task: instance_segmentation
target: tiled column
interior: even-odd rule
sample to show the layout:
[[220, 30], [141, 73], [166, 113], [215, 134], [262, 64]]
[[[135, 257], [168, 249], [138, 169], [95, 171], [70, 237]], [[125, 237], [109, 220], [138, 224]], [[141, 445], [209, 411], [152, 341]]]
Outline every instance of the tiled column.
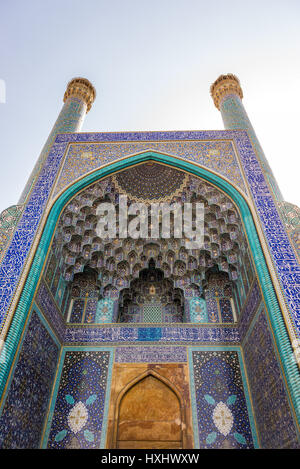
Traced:
[[259, 142], [242, 102], [243, 94], [238, 78], [232, 74], [228, 74], [226, 75], [222, 75], [211, 85], [211, 94], [215, 105], [221, 113], [225, 129], [231, 130], [238, 129], [247, 130], [257, 154], [257, 156], [262, 166], [263, 172], [269, 183], [272, 192], [276, 200], [282, 200], [283, 198], [277, 183]]
[[19, 205], [25, 202], [30, 191], [43, 164], [44, 163], [57, 134], [65, 132], [78, 132], [80, 131], [86, 114], [90, 109], [95, 98], [96, 92], [92, 84], [87, 79], [81, 78], [74, 78], [68, 83], [66, 91], [64, 95], [64, 105], [56, 121], [44, 146], [37, 162], [29, 178], [19, 201]]

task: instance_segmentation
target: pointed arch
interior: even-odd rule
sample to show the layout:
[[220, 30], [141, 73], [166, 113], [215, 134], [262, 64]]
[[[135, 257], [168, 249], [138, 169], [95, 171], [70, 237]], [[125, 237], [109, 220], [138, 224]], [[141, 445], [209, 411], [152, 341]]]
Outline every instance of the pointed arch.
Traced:
[[113, 173], [150, 160], [174, 167], [204, 179], [218, 188], [230, 197], [236, 205], [241, 216], [262, 290], [265, 303], [272, 328], [295, 409], [300, 415], [300, 398], [294, 385], [294, 376], [298, 371], [296, 362], [292, 359], [293, 351], [291, 342], [294, 338], [290, 336], [289, 327], [291, 323], [282, 295], [278, 280], [275, 276], [270, 256], [265, 256], [262, 248], [265, 244], [262, 233], [256, 220], [256, 213], [240, 190], [222, 176], [211, 171], [193, 162], [151, 151], [147, 151], [139, 154], [128, 156], [123, 159], [111, 163], [84, 176], [66, 189], [54, 199], [41, 221], [44, 227], [35, 242], [37, 247], [33, 259], [29, 259], [23, 275], [27, 277], [21, 292], [14, 300], [14, 304], [17, 304], [6, 338], [6, 360], [0, 371], [0, 392], [2, 393], [17, 350], [18, 345], [39, 280], [58, 219], [64, 207], [74, 195], [92, 183]]
[[[147, 437], [151, 434], [151, 439], [138, 439], [136, 442], [155, 444], [155, 437], [156, 423], [163, 423], [159, 420], [155, 421], [155, 413], [163, 414], [166, 410], [171, 420], [167, 422], [163, 422], [164, 431], [160, 436], [160, 440], [168, 444], [168, 439], [171, 435], [170, 430], [172, 430], [172, 443], [178, 445], [178, 448], [186, 448], [186, 415], [184, 401], [180, 392], [172, 382], [154, 370], [150, 369], [138, 375], [128, 383], [119, 393], [115, 401], [114, 420], [112, 442], [112, 448], [119, 448], [122, 441], [126, 444], [126, 441], [134, 442], [136, 440], [126, 440], [126, 430], [120, 428], [123, 423], [130, 428], [130, 439], [132, 435], [136, 435], [139, 428], [138, 423], [135, 428], [134, 422], [142, 423], [145, 422], [146, 430], [142, 435]], [[161, 385], [153, 386], [166, 395], [164, 400], [159, 396], [159, 406], [156, 405], [155, 398], [149, 399], [145, 394], [140, 396], [142, 405], [136, 413], [135, 405], [133, 417], [142, 419], [139, 421], [133, 420], [128, 422], [128, 417], [132, 413], [132, 409], [127, 412], [122, 409], [122, 405], [126, 399], [130, 401], [129, 397], [131, 392], [136, 391], [134, 398], [136, 403], [139, 394], [145, 393], [145, 388], [141, 385], [152, 377]], [[146, 413], [151, 414], [151, 422], [146, 418], [142, 421], [143, 413], [146, 417]], [[122, 419], [122, 412], [126, 414], [127, 420]], [[164, 408], [164, 401], [167, 403], [168, 409]], [[175, 402], [174, 397], [178, 404], [178, 410]], [[135, 443], [134, 448], [139, 448]], [[141, 390], [138, 389], [140, 384]]]

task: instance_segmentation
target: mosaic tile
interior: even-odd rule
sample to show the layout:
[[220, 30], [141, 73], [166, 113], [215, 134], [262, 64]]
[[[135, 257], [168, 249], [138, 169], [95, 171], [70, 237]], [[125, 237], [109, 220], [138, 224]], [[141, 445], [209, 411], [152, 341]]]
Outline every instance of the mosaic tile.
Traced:
[[188, 177], [185, 173], [163, 165], [159, 165], [155, 163], [147, 163], [142, 165], [138, 165], [134, 167], [116, 174], [112, 176], [112, 181], [121, 194], [126, 194], [131, 200], [151, 203], [152, 202], [167, 201], [171, 200], [182, 192], [188, 183]]
[[49, 323], [54, 330], [57, 336], [61, 342], [63, 342], [65, 331], [65, 324], [60, 311], [55, 302], [43, 280], [42, 279], [39, 288], [36, 295], [36, 299], [37, 303], [46, 319], [47, 319]]
[[38, 174], [50, 151], [56, 135], [63, 132], [78, 132], [82, 125], [86, 112], [86, 107], [82, 100], [75, 97], [72, 97], [67, 100], [62, 109], [56, 121], [44, 146], [37, 162], [30, 176], [22, 194], [20, 200], [21, 204], [25, 201], [28, 194], [34, 183]]
[[1, 411], [0, 424], [0, 446], [2, 449], [7, 448], [39, 448], [40, 441], [49, 401], [52, 383], [54, 379], [59, 353], [59, 347], [54, 341], [40, 320], [35, 310], [32, 314], [11, 383]]
[[[228, 282], [236, 280], [244, 263], [247, 243], [240, 217], [231, 200], [213, 186], [198, 178], [188, 176], [183, 172], [169, 167], [166, 175], [163, 165], [155, 163], [147, 163], [136, 166], [140, 171], [135, 173], [134, 168], [125, 172], [134, 172], [127, 185], [122, 178], [123, 190], [130, 191], [136, 196], [143, 197], [143, 189], [149, 198], [157, 176], [159, 196], [163, 194], [182, 206], [200, 196], [205, 206], [205, 227], [205, 254], [194, 249], [191, 257], [185, 245], [185, 238], [177, 239], [142, 239], [137, 243], [132, 239], [116, 238], [112, 244], [110, 239], [97, 238], [97, 208], [102, 200], [110, 201], [118, 209], [121, 181], [117, 187], [113, 180], [124, 173], [119, 173], [113, 177], [108, 177], [91, 185], [71, 199], [60, 216], [53, 243], [55, 247], [55, 259], [60, 259], [59, 271], [66, 281], [72, 282], [72, 290], [75, 290], [76, 276], [86, 276], [86, 268], [92, 268], [98, 275], [99, 282], [95, 278], [92, 283], [94, 290], [98, 289], [105, 298], [119, 298], [120, 308], [118, 322], [148, 323], [153, 322], [183, 322], [183, 308], [184, 298], [201, 295], [201, 285], [208, 267], [216, 266], [222, 271], [214, 281], [214, 290], [218, 298], [224, 297], [221, 282], [225, 288]], [[221, 322], [219, 299], [210, 299], [210, 322]], [[181, 191], [174, 198], [174, 186], [169, 186], [173, 173], [175, 182], [180, 174], [185, 181]], [[71, 322], [81, 323], [80, 306], [77, 317], [71, 318]], [[231, 250], [234, 245], [239, 247], [239, 254], [233, 254]], [[154, 290], [151, 294], [147, 285], [151, 279]], [[76, 295], [75, 308], [79, 297], [84, 298], [86, 293]], [[226, 321], [233, 322], [232, 315], [227, 314]], [[56, 274], [52, 282], [52, 288], [56, 288]], [[142, 247], [144, 255], [142, 265], [140, 259]], [[143, 174], [142, 182], [137, 178]], [[50, 260], [47, 274], [51, 266]], [[131, 293], [128, 297], [128, 287]], [[171, 300], [176, 297], [176, 302]], [[231, 296], [231, 290], [227, 296]]]
[[[6, 226], [11, 241], [0, 265], [0, 328], [4, 323], [8, 309], [15, 292], [62, 162], [64, 167], [55, 190], [55, 195], [75, 179], [103, 165], [135, 153], [150, 151], [168, 154], [197, 163], [227, 178], [243, 192], [247, 191], [233, 146], [234, 141], [281, 284], [290, 309], [290, 316], [298, 334], [300, 330], [300, 266], [287, 233], [288, 227], [271, 194], [277, 190], [266, 162], [264, 174], [247, 133], [243, 131], [167, 132], [135, 132], [100, 134], [60, 134], [52, 146], [53, 134], [69, 130], [74, 131], [83, 114], [79, 103], [72, 102], [59, 119], [26, 188], [25, 195], [34, 187], [25, 206], [13, 219], [11, 226]], [[213, 344], [240, 343], [240, 338], [245, 339], [245, 356], [262, 445], [266, 447], [299, 447], [298, 441], [281, 374], [264, 315], [260, 315], [255, 325], [251, 323], [262, 297], [255, 281], [248, 295], [238, 327], [105, 327], [65, 326], [60, 311], [46, 286], [42, 280], [37, 295], [37, 302], [58, 338], [68, 343], [89, 344], [101, 343], [118, 344], [139, 344], [134, 347], [117, 347], [116, 356], [120, 362], [130, 358], [150, 360], [159, 357], [167, 362], [174, 358], [181, 361], [185, 347], [176, 347], [176, 344], [208, 343]], [[3, 447], [37, 447], [49, 396], [58, 348], [38, 318], [37, 313], [33, 313], [2, 413], [0, 423], [0, 442]], [[205, 447], [253, 447], [238, 360], [236, 352], [193, 352], [193, 366], [197, 396], [200, 442]], [[66, 356], [49, 443], [50, 447], [99, 447], [103, 414], [103, 406], [108, 370], [106, 352], [81, 352]], [[246, 125], [259, 158], [264, 162], [258, 145], [247, 122], [237, 119], [236, 103], [229, 99], [226, 105], [231, 127], [237, 128]], [[59, 274], [50, 269], [46, 277], [53, 282], [49, 287], [55, 297], [61, 281]], [[228, 305], [220, 303], [222, 320], [229, 320]], [[91, 298], [86, 318], [93, 318], [95, 302]], [[155, 348], [142, 346], [140, 342], [159, 343]], [[30, 186], [35, 177], [36, 186]], [[245, 279], [248, 272], [241, 273]], [[97, 391], [102, 395], [99, 401]], [[159, 186], [154, 194], [159, 194]]]
[[162, 329], [160, 328], [139, 328], [138, 331], [138, 340], [141, 341], [157, 341], [161, 340], [162, 334]]
[[[0, 267], [0, 295], [1, 299], [0, 312], [0, 323], [2, 328], [10, 302], [14, 293], [27, 256], [56, 175], [67, 144], [74, 142], [92, 144], [96, 141], [106, 143], [112, 140], [119, 142], [157, 142], [163, 140], [173, 141], [198, 140], [234, 139], [257, 209], [278, 273], [282, 285], [290, 308], [290, 316], [296, 331], [299, 336], [300, 322], [300, 304], [299, 293], [294, 283], [290, 283], [292, 278], [285, 275], [294, 272], [300, 272], [300, 267], [267, 185], [261, 178], [261, 167], [252, 148], [248, 135], [243, 131], [216, 131], [194, 132], [135, 132], [108, 134], [64, 134], [58, 135], [34, 187], [14, 234], [10, 245], [2, 260]], [[280, 252], [281, 259], [275, 257]], [[276, 226], [276, 230], [272, 229]]]
[[72, 311], [70, 319], [70, 323], [81, 323], [82, 321], [82, 317], [85, 304], [85, 300], [80, 298], [81, 299], [74, 299]]
[[255, 280], [244, 304], [241, 314], [239, 322], [239, 329], [241, 340], [243, 340], [251, 322], [262, 300], [261, 294], [257, 280]]
[[194, 376], [196, 414], [199, 439], [199, 448], [224, 449], [236, 448], [249, 449], [254, 447], [241, 373], [238, 355], [237, 351], [191, 351], [193, 372]]
[[91, 449], [100, 448], [101, 442], [101, 435], [104, 416], [106, 390], [108, 377], [110, 352], [106, 351], [67, 351], [65, 355], [51, 426], [48, 441], [47, 447], [51, 449]]
[[113, 322], [114, 308], [114, 302], [111, 298], [106, 298], [99, 301], [98, 302], [95, 320], [96, 323], [109, 323]]
[[4, 210], [0, 215], [0, 258], [3, 253], [11, 238], [14, 230], [21, 215], [23, 209], [23, 205], [14, 205]]
[[[220, 109], [224, 123], [226, 129], [246, 129], [252, 140], [254, 148], [262, 165], [263, 171], [269, 182], [271, 187], [274, 192], [275, 196], [281, 198], [281, 194], [271, 169], [262, 149], [260, 144], [242, 103], [241, 99], [236, 95], [227, 95], [223, 100], [221, 104]], [[252, 176], [252, 181], [256, 180], [256, 184], [265, 184], [264, 178], [263, 174], [257, 174]]]
[[60, 144], [54, 144], [48, 158], [39, 175], [38, 181], [33, 189], [29, 200], [22, 214], [10, 245], [5, 253], [0, 266], [0, 278], [4, 279], [0, 284], [0, 296], [1, 300], [0, 307], [0, 326], [2, 329], [4, 323], [10, 302], [16, 287], [26, 259], [30, 251], [31, 246], [42, 215], [60, 163], [62, 152], [64, 152], [65, 146]]
[[[96, 313], [98, 302], [96, 298], [91, 298], [93, 299], [88, 299], [87, 302], [85, 311], [85, 315], [84, 322], [88, 324], [90, 324], [96, 322], [95, 320], [96, 316], [97, 313]], [[112, 307], [113, 309], [113, 304]]]
[[[153, 141], [152, 144], [140, 142], [121, 143], [117, 142], [96, 144], [72, 145], [70, 146], [62, 172], [56, 186], [55, 194], [59, 193], [62, 189], [76, 178], [109, 162], [134, 154], [149, 150], [189, 159], [220, 173], [230, 179], [246, 193], [246, 190], [231, 142], [182, 142], [157, 142]], [[113, 141], [115, 135], [111, 137]]]
[[286, 393], [280, 368], [278, 364], [265, 313], [261, 311], [253, 327], [246, 338], [244, 346], [244, 355], [253, 402], [254, 409], [262, 448], [270, 449], [275, 448], [300, 448], [300, 441], [296, 431]]
[[189, 307], [190, 321], [192, 322], [199, 323], [203, 323], [208, 322], [208, 316], [207, 311], [206, 302], [204, 299], [195, 297], [196, 298], [192, 298], [189, 302]]

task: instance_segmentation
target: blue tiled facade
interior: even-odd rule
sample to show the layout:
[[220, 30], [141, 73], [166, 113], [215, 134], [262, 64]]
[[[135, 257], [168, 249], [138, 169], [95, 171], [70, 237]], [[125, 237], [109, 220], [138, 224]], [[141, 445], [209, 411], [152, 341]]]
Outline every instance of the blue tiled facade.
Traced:
[[294, 326], [294, 330], [299, 338], [300, 320], [300, 307], [297, 280], [295, 276], [300, 269], [299, 264], [280, 217], [275, 203], [266, 183], [259, 163], [251, 145], [247, 132], [243, 131], [218, 131], [196, 132], [189, 132], [124, 133], [108, 134], [72, 134], [58, 135], [41, 172], [20, 220], [9, 247], [0, 265], [0, 290], [1, 298], [0, 315], [1, 327], [3, 327], [11, 299], [12, 299], [21, 273], [30, 250], [39, 222], [44, 211], [59, 168], [68, 144], [74, 142], [88, 143], [92, 141], [105, 142], [112, 140], [118, 142], [123, 141], [143, 141], [154, 142], [165, 139], [169, 141], [210, 140], [233, 140], [239, 152], [239, 157], [243, 167], [251, 192], [269, 247], [277, 273], [289, 307], [290, 318]]
[[65, 353], [63, 357], [62, 369], [53, 412], [47, 431], [45, 444], [51, 449], [78, 449], [93, 449], [103, 447], [103, 443], [105, 431], [106, 417], [105, 403], [107, 404], [106, 394], [109, 387], [111, 363], [111, 352], [107, 350], [95, 351], [96, 350], [86, 351], [73, 350]]
[[192, 392], [194, 407], [194, 424], [197, 428], [195, 432], [196, 447], [206, 449], [223, 449], [238, 448], [249, 449], [255, 447], [256, 434], [254, 424], [251, 428], [240, 365], [238, 352], [234, 350], [221, 351], [217, 349], [209, 350], [197, 350], [190, 349], [190, 364], [193, 376]]
[[[0, 329], [6, 338], [0, 359], [1, 390], [7, 385], [0, 401], [0, 448], [105, 448], [111, 377], [115, 364], [138, 363], [177, 363], [189, 366], [195, 448], [299, 448], [296, 399], [299, 388], [299, 370], [293, 361], [284, 359], [292, 351], [290, 340], [300, 337], [299, 263], [278, 210], [272, 179], [256, 141], [253, 146], [252, 128], [233, 111], [235, 101], [232, 97], [223, 102], [221, 111], [228, 127], [247, 130], [167, 132], [72, 133], [56, 134], [60, 130], [77, 129], [85, 108], [77, 99], [54, 131], [31, 182], [31, 192], [26, 188], [26, 201], [0, 263]], [[239, 201], [239, 208], [245, 225], [252, 216], [263, 232], [263, 237], [259, 238], [253, 221], [247, 232], [249, 244], [269, 252], [273, 267], [272, 276], [258, 249], [252, 253], [257, 276], [250, 279], [240, 310], [234, 316], [228, 305], [220, 301], [222, 321], [212, 324], [203, 298], [195, 297], [189, 300], [187, 311], [188, 324], [112, 324], [116, 318], [116, 303], [110, 299], [95, 300], [92, 320], [67, 320], [70, 302], [70, 294], [63, 279], [50, 267], [51, 259], [46, 259], [57, 220], [65, 204], [84, 187], [110, 174], [109, 164], [116, 171], [149, 159], [175, 166], [213, 183], [220, 190]]]
[[296, 426], [294, 421], [295, 417], [290, 408], [287, 397], [283, 378], [278, 363], [265, 313], [262, 308], [257, 314], [245, 339], [243, 348], [253, 402], [261, 445], [264, 448], [299, 448], [299, 434], [297, 434]]
[[55, 375], [58, 359], [60, 347], [58, 343], [51, 335], [40, 318], [37, 312], [33, 310], [22, 346], [16, 367], [7, 393], [2, 404], [0, 422], [0, 447], [10, 449], [22, 449], [39, 448], [45, 419], [50, 398], [52, 385]]

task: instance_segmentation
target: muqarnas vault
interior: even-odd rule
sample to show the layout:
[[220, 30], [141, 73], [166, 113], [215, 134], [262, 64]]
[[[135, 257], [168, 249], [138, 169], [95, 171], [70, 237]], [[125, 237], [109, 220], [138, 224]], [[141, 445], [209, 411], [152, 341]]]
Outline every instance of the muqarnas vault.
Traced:
[[[300, 381], [299, 376], [300, 291], [299, 286], [299, 208], [284, 201], [242, 103], [243, 94], [239, 81], [233, 74], [221, 75], [211, 87], [212, 97], [223, 118], [225, 131], [203, 131], [80, 133], [81, 125], [95, 98], [95, 90], [88, 80], [80, 78], [71, 79], [64, 96], [64, 105], [18, 203], [1, 213], [0, 224], [1, 355], [0, 360], [0, 448], [149, 448], [153, 449], [206, 448], [299, 448]], [[201, 247], [188, 250], [182, 238], [121, 237], [100, 238], [97, 231], [97, 208], [101, 202], [112, 204], [116, 213], [120, 210], [121, 196], [126, 196], [129, 204], [175, 203], [180, 204], [198, 202], [204, 205], [204, 241]]]

